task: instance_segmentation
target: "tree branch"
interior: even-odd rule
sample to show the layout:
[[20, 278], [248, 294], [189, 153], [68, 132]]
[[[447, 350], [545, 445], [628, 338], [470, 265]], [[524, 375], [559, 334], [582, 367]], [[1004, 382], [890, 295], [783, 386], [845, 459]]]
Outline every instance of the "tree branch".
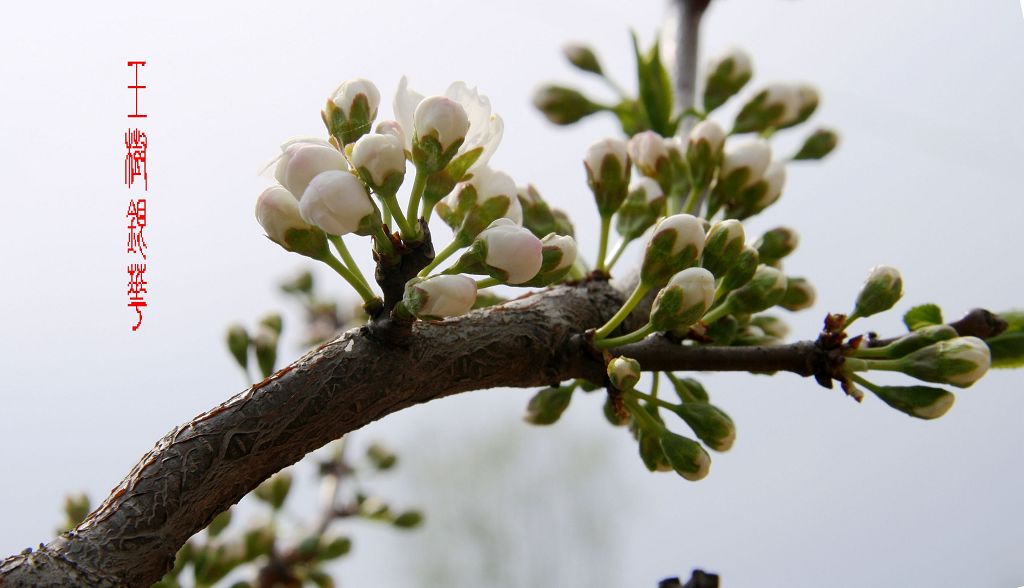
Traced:
[[[701, 19], [712, 0], [669, 0], [675, 4], [678, 11], [678, 23], [675, 62], [675, 76], [677, 100], [680, 106], [679, 110], [683, 111], [695, 107], [696, 103], [697, 77], [699, 54], [699, 35]], [[686, 125], [681, 125], [681, 132], [684, 136], [690, 130]]]

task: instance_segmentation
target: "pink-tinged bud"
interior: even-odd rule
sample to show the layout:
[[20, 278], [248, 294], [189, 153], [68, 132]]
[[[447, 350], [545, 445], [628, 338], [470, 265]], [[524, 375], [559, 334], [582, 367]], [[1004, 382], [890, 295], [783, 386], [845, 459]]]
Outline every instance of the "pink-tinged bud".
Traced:
[[471, 310], [476, 300], [477, 288], [474, 280], [464, 275], [439, 275], [423, 279], [412, 279], [406, 286], [403, 303], [410, 312], [419, 318], [430, 320], [437, 320], [447, 317], [463, 315]]
[[292, 229], [307, 230], [312, 227], [300, 216], [299, 204], [295, 197], [287, 190], [280, 186], [272, 186], [261, 193], [257, 200], [256, 209], [256, 217], [268, 237], [282, 246], [286, 246], [285, 236], [286, 232]]
[[[406, 162], [403, 142], [401, 138], [394, 135], [384, 134], [367, 134], [356, 141], [352, 153], [352, 162], [355, 168], [368, 176], [369, 183], [375, 188], [384, 186], [388, 178], [396, 174], [403, 178], [406, 170]], [[402, 183], [399, 178], [398, 184]]]
[[299, 205], [302, 218], [308, 222], [319, 227], [327, 233], [333, 235], [342, 235], [356, 232], [364, 234], [372, 222], [376, 211], [364, 186], [352, 173], [340, 171], [327, 171], [316, 176], [309, 184]]
[[406, 136], [405, 131], [399, 122], [395, 120], [386, 120], [377, 124], [376, 133], [382, 135], [391, 135], [399, 138], [403, 147], [406, 145]]
[[420, 141], [429, 136], [434, 136], [440, 145], [442, 151], [447, 151], [453, 144], [464, 140], [470, 127], [470, 122], [465, 109], [457, 102], [449, 98], [441, 96], [433, 96], [425, 99], [417, 106], [414, 116], [415, 139]]
[[275, 175], [284, 187], [294, 194], [296, 198], [301, 199], [307, 187], [314, 177], [325, 171], [348, 171], [348, 165], [343, 155], [333, 147], [302, 142], [287, 147], [278, 162]]
[[532, 232], [509, 219], [503, 218], [494, 221], [477, 238], [485, 244], [486, 252], [484, 262], [491, 268], [496, 269], [507, 284], [520, 284], [528, 281], [536, 276], [542, 265], [542, 242]]

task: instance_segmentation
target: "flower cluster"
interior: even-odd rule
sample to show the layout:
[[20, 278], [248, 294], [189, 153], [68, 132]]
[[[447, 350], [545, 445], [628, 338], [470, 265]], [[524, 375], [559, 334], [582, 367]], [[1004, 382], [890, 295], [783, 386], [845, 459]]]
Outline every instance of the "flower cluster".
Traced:
[[[330, 139], [299, 139], [286, 142], [270, 167], [277, 182], [257, 198], [256, 216], [269, 238], [284, 248], [330, 264], [360, 294], [370, 315], [389, 309], [401, 315], [433, 320], [467, 313], [477, 302], [477, 289], [497, 284], [543, 286], [559, 281], [575, 267], [576, 249], [568, 222], [555, 222], [555, 213], [532, 188], [518, 188], [510, 175], [487, 166], [504, 132], [502, 119], [491, 111], [489, 100], [462, 82], [453, 83], [442, 95], [424, 96], [410, 89], [404, 77], [394, 99], [395, 120], [384, 120], [371, 132], [380, 107], [380, 91], [367, 79], [346, 80], [332, 94], [321, 114]], [[399, 308], [387, 309], [360, 271], [342, 237], [351, 234], [371, 237], [379, 266], [397, 266], [402, 256], [426, 240], [424, 229], [435, 208], [454, 233], [453, 239], [407, 284]], [[398, 201], [410, 162], [416, 174], [405, 207]], [[430, 273], [461, 249], [467, 249], [456, 263], [436, 276]], [[531, 194], [528, 221], [525, 225], [520, 192]], [[462, 273], [488, 276], [478, 282]], [[547, 225], [551, 230], [537, 235], [540, 225]]]

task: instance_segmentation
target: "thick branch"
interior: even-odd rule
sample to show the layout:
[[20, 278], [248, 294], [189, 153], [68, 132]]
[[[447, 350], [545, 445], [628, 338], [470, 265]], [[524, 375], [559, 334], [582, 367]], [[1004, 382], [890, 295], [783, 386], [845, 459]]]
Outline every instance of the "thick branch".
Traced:
[[610, 350], [612, 355], [623, 355], [638, 360], [645, 371], [739, 371], [762, 372], [789, 371], [805, 377], [810, 376], [828, 367], [829, 361], [825, 353], [811, 341], [805, 341], [784, 345], [741, 347], [725, 347], [705, 346], [683, 347], [662, 336], [652, 336], [643, 341]]

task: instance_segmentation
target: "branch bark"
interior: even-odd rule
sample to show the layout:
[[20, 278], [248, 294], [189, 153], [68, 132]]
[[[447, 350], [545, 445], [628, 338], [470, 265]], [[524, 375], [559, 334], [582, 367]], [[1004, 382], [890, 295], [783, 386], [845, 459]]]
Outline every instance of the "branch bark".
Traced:
[[[712, 0], [671, 0], [678, 12], [678, 24], [675, 63], [675, 69], [676, 95], [682, 111], [695, 107], [696, 103], [697, 77], [699, 54], [699, 40], [700, 24], [703, 16]], [[683, 136], [690, 130], [683, 125], [680, 130]]]

